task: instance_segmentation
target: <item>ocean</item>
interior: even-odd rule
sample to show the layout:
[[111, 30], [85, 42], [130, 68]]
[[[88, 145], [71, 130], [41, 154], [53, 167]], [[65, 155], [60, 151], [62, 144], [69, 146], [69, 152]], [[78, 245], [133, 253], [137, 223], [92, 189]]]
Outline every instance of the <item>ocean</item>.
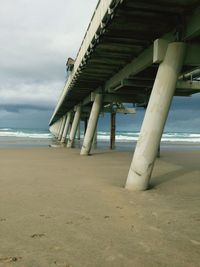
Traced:
[[[52, 134], [48, 130], [40, 129], [8, 128], [0, 128], [0, 147], [11, 147], [44, 146], [42, 147], [49, 146], [56, 143], [56, 141]], [[162, 137], [161, 146], [166, 147], [182, 147], [196, 149], [200, 149], [200, 133], [196, 132], [165, 132]], [[139, 132], [121, 131], [116, 131], [116, 149], [132, 150], [135, 145], [137, 141], [139, 136]], [[108, 131], [98, 131], [98, 147], [104, 149], [109, 147], [109, 143], [110, 135]], [[81, 140], [77, 142], [77, 146], [81, 146], [82, 141], [83, 137], [83, 133], [81, 133]]]

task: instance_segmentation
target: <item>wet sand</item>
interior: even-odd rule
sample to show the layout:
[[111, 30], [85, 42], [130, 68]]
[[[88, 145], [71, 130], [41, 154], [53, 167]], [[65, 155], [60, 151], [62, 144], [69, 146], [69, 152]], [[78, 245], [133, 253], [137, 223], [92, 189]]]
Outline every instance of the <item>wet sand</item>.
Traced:
[[123, 188], [132, 156], [132, 152], [100, 151], [89, 157], [80, 157], [78, 149], [68, 150], [64, 148], [2, 148], [0, 152], [1, 169], [0, 174], [0, 266], [39, 267], [54, 266], [69, 267], [103, 267], [143, 267], [155, 266], [196, 267], [200, 266], [200, 151], [171, 152], [167, 151], [162, 152], [161, 158], [156, 161], [151, 185], [152, 189], [145, 192], [129, 192]]

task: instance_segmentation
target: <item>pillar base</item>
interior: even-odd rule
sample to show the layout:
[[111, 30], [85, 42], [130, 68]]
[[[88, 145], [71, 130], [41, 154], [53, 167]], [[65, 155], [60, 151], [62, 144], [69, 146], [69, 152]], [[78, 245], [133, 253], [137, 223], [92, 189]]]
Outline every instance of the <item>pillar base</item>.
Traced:
[[87, 151], [87, 148], [86, 150], [83, 146], [80, 153], [81, 156], [88, 156], [89, 155], [89, 151]]

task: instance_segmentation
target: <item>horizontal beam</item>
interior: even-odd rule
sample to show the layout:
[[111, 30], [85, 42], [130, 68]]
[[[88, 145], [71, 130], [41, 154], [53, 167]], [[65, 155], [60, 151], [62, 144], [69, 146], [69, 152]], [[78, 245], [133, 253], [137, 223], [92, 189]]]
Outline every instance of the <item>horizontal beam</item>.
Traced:
[[141, 95], [136, 94], [138, 95], [121, 94], [105, 94], [104, 97], [103, 101], [109, 103], [139, 103], [143, 102], [146, 98], [146, 96], [141, 94]]
[[193, 15], [189, 20], [186, 25], [186, 29], [185, 30], [183, 39], [186, 40], [190, 40], [198, 36], [200, 36], [200, 8], [198, 8]]
[[[184, 65], [197, 66], [199, 66], [200, 64], [200, 45], [198, 44], [188, 44], [187, 47], [186, 54], [184, 62]], [[200, 18], [199, 19], [200, 21]]]
[[177, 87], [175, 88], [185, 90], [190, 90], [200, 92], [200, 81], [178, 81], [177, 83]]
[[131, 114], [135, 114], [136, 113], [136, 109], [134, 108], [119, 108], [114, 110], [116, 113]]
[[153, 61], [153, 46], [151, 46], [143, 52], [136, 58], [134, 59], [120, 71], [109, 80], [105, 83], [105, 91], [109, 91], [108, 92], [112, 91], [112, 88], [116, 86], [116, 84], [119, 84], [124, 78], [128, 78], [130, 75], [134, 75], [140, 72], [148, 67], [152, 65]]
[[[146, 100], [146, 95], [141, 93], [142, 94], [138, 94], [138, 93], [134, 95], [135, 94], [118, 94], [108, 93], [104, 93], [103, 96], [103, 102], [106, 103], [140, 103]], [[83, 100], [82, 105], [85, 106], [89, 105], [90, 103], [94, 101], [95, 97], [95, 93], [93, 92], [90, 94]], [[98, 93], [100, 93], [99, 91]]]

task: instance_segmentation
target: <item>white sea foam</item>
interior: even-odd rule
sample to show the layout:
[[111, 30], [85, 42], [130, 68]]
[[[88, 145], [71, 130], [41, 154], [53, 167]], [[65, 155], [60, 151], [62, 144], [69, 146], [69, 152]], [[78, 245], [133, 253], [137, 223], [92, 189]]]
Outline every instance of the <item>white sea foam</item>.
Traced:
[[193, 137], [195, 137], [200, 138], [200, 134], [191, 134], [188, 136]]
[[9, 131], [13, 129], [10, 128], [4, 128], [0, 129], [0, 131]]
[[[47, 131], [31, 130], [23, 129], [19, 129], [3, 128], [1, 129], [0, 130], [0, 138], [2, 137], [6, 137], [34, 139], [50, 139], [53, 137], [52, 134]], [[163, 134], [162, 138], [162, 142], [171, 143], [195, 143], [200, 144], [200, 133], [187, 133], [167, 132]], [[116, 133], [116, 141], [123, 142], [135, 142], [138, 140], [140, 132], [126, 132], [121, 131]], [[98, 140], [108, 142], [110, 139], [110, 133], [106, 131], [98, 131]], [[83, 140], [83, 134], [82, 132], [81, 137]]]
[[[187, 143], [200, 143], [200, 134], [184, 133], [164, 133], [162, 137], [162, 142], [166, 142]], [[116, 135], [116, 141], [125, 142], [137, 141], [140, 133], [138, 132], [133, 133], [129, 132], [128, 133], [124, 132], [119, 133], [119, 131]], [[98, 139], [102, 141], [109, 141], [110, 137], [109, 133], [107, 132], [98, 132]]]
[[0, 137], [10, 137], [23, 138], [27, 138], [44, 139], [48, 139], [52, 138], [52, 135], [49, 133], [41, 133], [27, 132], [11, 130], [11, 128], [9, 132], [7, 129], [7, 131], [4, 129], [0, 129]]

